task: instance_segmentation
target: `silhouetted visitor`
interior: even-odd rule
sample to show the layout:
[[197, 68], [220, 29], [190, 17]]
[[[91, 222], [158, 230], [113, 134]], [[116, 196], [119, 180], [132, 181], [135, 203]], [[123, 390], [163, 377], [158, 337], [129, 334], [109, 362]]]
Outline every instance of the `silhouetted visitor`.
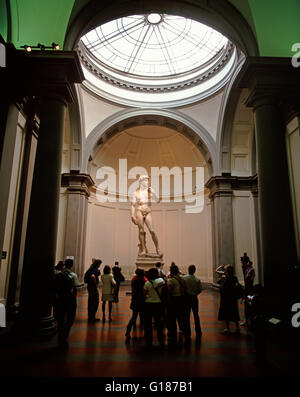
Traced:
[[144, 285], [145, 300], [144, 321], [144, 332], [147, 346], [150, 347], [152, 346], [152, 318], [154, 318], [156, 327], [158, 340], [161, 347], [164, 347], [164, 339], [162, 317], [162, 302], [160, 294], [164, 281], [159, 275], [157, 268], [151, 268], [148, 272], [148, 281]]
[[65, 267], [65, 266], [63, 261], [59, 261], [55, 267], [54, 268], [54, 274], [56, 274], [62, 271]]
[[221, 280], [220, 287], [221, 298], [220, 299], [220, 305], [219, 309], [218, 320], [225, 321], [226, 326], [223, 333], [228, 333], [230, 328], [229, 324], [231, 320], [236, 323], [236, 332], [239, 333], [239, 322], [238, 299], [236, 293], [236, 288], [238, 284], [238, 280], [234, 275], [234, 267], [231, 265], [226, 265], [224, 269], [225, 273]]
[[253, 267], [252, 261], [248, 261], [246, 267], [247, 265], [244, 276], [245, 286], [245, 296], [244, 300], [245, 316], [245, 321], [240, 325], [247, 326], [248, 326], [249, 316], [250, 316], [249, 311], [250, 310], [249, 305], [249, 301], [246, 296], [251, 296], [253, 292], [253, 286], [255, 275], [255, 271]]
[[194, 321], [195, 325], [196, 339], [196, 343], [200, 343], [202, 335], [202, 331], [201, 328], [199, 315], [198, 310], [198, 296], [202, 291], [202, 284], [199, 278], [194, 275], [196, 270], [195, 265], [190, 265], [188, 269], [189, 274], [184, 276], [183, 277], [186, 283], [187, 300], [189, 312], [189, 319], [191, 311], [193, 312]]
[[57, 310], [59, 306], [59, 296], [56, 290], [56, 278], [55, 276], [61, 272], [64, 268], [65, 266], [63, 261], [59, 261], [54, 267], [53, 271], [54, 271], [54, 282], [53, 301], [53, 316], [57, 322]]
[[[170, 267], [169, 271], [167, 275], [167, 278], [170, 278], [171, 276], [171, 267], [177, 266], [174, 261], [172, 261]], [[177, 274], [182, 275], [182, 273], [178, 267], [179, 271], [179, 273]]]
[[244, 277], [245, 279], [245, 273], [247, 268], [247, 264], [250, 260], [250, 259], [247, 254], [246, 251], [240, 259], [242, 264], [242, 269]]
[[255, 364], [258, 366], [267, 366], [267, 339], [265, 327], [265, 315], [266, 311], [265, 304], [264, 292], [264, 288], [261, 284], [257, 284], [253, 286], [252, 294], [254, 295], [248, 296], [249, 306], [249, 317], [251, 325], [251, 328], [253, 332], [255, 349], [256, 357]]
[[73, 266], [73, 259], [65, 259], [65, 269], [57, 274], [56, 273], [54, 281], [58, 302], [56, 310], [57, 321], [58, 335], [58, 340], [59, 346], [65, 348], [69, 346], [67, 341], [69, 334], [71, 328], [74, 322], [75, 318], [77, 305], [76, 298], [77, 292], [77, 288], [83, 285], [79, 281], [76, 273], [72, 272], [71, 270]]
[[156, 265], [155, 265], [158, 270], [159, 274], [159, 277], [163, 278], [166, 282], [167, 277], [161, 268], [162, 265], [161, 262], [157, 262]]
[[126, 333], [125, 335], [127, 340], [129, 340], [132, 327], [136, 327], [136, 321], [139, 314], [140, 318], [140, 326], [143, 327], [144, 325], [144, 305], [145, 301], [144, 296], [144, 286], [146, 281], [144, 274], [144, 270], [137, 268], [136, 271], [136, 276], [131, 285], [132, 287], [132, 291], [130, 309], [133, 311], [132, 316], [127, 326]]
[[112, 303], [114, 300], [114, 288], [116, 284], [116, 282], [113, 277], [110, 266], [106, 265], [103, 270], [103, 274], [101, 275], [102, 287], [102, 305], [103, 318], [102, 320], [104, 324], [105, 320], [105, 308], [106, 302], [108, 302], [109, 308], [109, 322], [113, 321], [111, 316], [112, 310]]
[[191, 335], [189, 315], [189, 310], [186, 298], [186, 282], [184, 278], [179, 274], [179, 269], [176, 265], [170, 266], [170, 277], [167, 282], [168, 288], [168, 295], [167, 318], [168, 337], [169, 345], [177, 345], [177, 321], [179, 326], [180, 330], [182, 330], [185, 341], [185, 345], [189, 346], [191, 342]]
[[96, 314], [98, 309], [99, 303], [99, 293], [98, 288], [100, 272], [100, 268], [102, 261], [98, 259], [94, 259], [90, 267], [86, 272], [84, 276], [84, 281], [87, 285], [88, 295], [88, 322], [96, 322], [101, 320], [96, 318]]
[[114, 279], [116, 283], [116, 284], [114, 288], [114, 302], [119, 302], [119, 290], [121, 282], [124, 282], [125, 280], [125, 279], [121, 271], [122, 270], [119, 266], [119, 262], [116, 261], [114, 267], [112, 267], [112, 271]]

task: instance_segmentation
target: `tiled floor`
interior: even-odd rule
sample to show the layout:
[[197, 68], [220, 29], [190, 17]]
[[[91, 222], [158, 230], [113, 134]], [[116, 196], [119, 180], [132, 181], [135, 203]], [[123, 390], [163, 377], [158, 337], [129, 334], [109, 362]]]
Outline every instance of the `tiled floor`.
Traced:
[[[123, 286], [120, 291], [120, 302], [113, 306], [113, 322], [87, 324], [87, 294], [81, 294], [78, 298], [78, 305], [76, 319], [69, 338], [70, 348], [65, 352], [58, 352], [56, 345], [56, 336], [49, 342], [29, 344], [6, 348], [5, 360], [1, 360], [1, 376], [9, 376], [102, 377], [123, 376], [121, 377], [158, 376], [225, 377], [229, 376], [242, 377], [261, 376], [258, 370], [253, 364], [254, 356], [251, 338], [245, 329], [241, 329], [241, 335], [237, 335], [233, 332], [228, 335], [222, 334], [223, 324], [217, 321], [219, 298], [218, 292], [214, 290], [204, 290], [199, 298], [199, 310], [203, 334], [201, 346], [196, 346], [193, 320], [191, 321], [193, 342], [189, 352], [182, 347], [172, 351], [167, 348], [162, 352], [158, 345], [155, 332], [153, 351], [148, 352], [144, 348], [143, 334], [139, 327], [132, 334], [133, 338], [128, 346], [125, 342], [125, 329], [131, 315], [130, 304], [130, 296], [125, 294], [129, 287]], [[243, 307], [240, 307], [241, 320], [243, 317]], [[98, 317], [103, 317], [99, 306]]]

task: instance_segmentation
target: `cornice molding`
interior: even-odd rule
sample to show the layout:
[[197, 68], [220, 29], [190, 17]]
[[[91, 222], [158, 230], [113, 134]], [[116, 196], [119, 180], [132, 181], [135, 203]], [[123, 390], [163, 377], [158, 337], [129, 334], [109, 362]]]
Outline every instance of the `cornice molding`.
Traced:
[[234, 190], [247, 191], [251, 191], [253, 195], [256, 195], [258, 191], [257, 184], [258, 186], [258, 179], [257, 175], [247, 177], [243, 177], [227, 175], [223, 175], [221, 176], [213, 176], [206, 182], [205, 187], [209, 189], [210, 193], [209, 198], [213, 200], [216, 197], [231, 197]]
[[10, 46], [7, 55], [7, 66], [4, 72], [3, 85], [2, 90], [13, 100], [22, 100], [23, 97], [34, 97], [39, 99], [48, 98], [54, 98], [65, 103], [74, 102], [74, 91], [71, 86], [75, 83], [82, 83], [84, 76], [78, 56], [75, 51], [38, 51], [34, 50], [29, 53], [23, 50], [17, 50], [12, 46]]
[[[117, 72], [120, 74], [120, 78], [113, 77], [109, 72], [102, 70], [100, 65], [100, 61], [94, 56], [90, 52], [82, 42], [80, 42], [77, 47], [77, 52], [82, 63], [88, 70], [98, 78], [114, 86], [131, 91], [146, 93], [166, 93], [180, 90], [190, 88], [206, 81], [221, 71], [231, 58], [235, 47], [230, 41], [217, 63], [212, 62], [212, 66], [206, 71], [201, 73], [201, 69], [200, 68], [199, 73], [196, 77], [188, 79], [188, 75], [182, 77], [182, 82], [162, 84], [159, 79], [151, 78], [152, 81], [157, 80], [157, 84], [153, 85], [141, 84], [138, 77], [136, 77], [134, 83], [126, 81], [126, 74], [123, 73], [124, 77], [122, 79], [122, 72]], [[147, 80], [147, 76], [143, 79]], [[167, 80], [166, 76], [163, 80]]]
[[66, 187], [67, 189], [68, 194], [82, 194], [89, 198], [90, 195], [90, 190], [89, 188], [93, 186], [94, 182], [92, 178], [89, 174], [82, 174], [78, 172], [73, 172], [69, 173], [65, 173], [61, 175], [61, 187]]
[[299, 106], [300, 104], [299, 92], [300, 86], [300, 68], [296, 68], [292, 66], [291, 58], [256, 57], [255, 57], [248, 57], [245, 62], [241, 70], [241, 72], [237, 80], [237, 86], [240, 88], [250, 88], [250, 94], [246, 102], [247, 107], [254, 107], [258, 106], [266, 101], [276, 103], [279, 105], [284, 105], [289, 107], [294, 105]]

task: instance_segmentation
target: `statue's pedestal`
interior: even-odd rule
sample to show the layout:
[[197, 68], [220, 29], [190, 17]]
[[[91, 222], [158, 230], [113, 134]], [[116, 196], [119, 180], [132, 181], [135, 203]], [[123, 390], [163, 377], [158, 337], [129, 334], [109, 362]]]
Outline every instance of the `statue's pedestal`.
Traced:
[[161, 256], [154, 254], [149, 254], [145, 256], [138, 256], [136, 260], [136, 267], [139, 268], [144, 269], [145, 272], [151, 268], [155, 268], [156, 267], [156, 263], [159, 262], [161, 263], [161, 269], [164, 265], [163, 256]]

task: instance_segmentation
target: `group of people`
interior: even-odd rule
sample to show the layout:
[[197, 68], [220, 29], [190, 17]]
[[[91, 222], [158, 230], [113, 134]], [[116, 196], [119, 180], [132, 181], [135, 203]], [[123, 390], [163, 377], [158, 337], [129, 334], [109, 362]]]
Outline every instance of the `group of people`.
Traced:
[[[168, 346], [176, 346], [183, 335], [185, 347], [189, 347], [191, 343], [191, 333], [190, 316], [193, 312], [196, 337], [196, 344], [201, 343], [202, 333], [198, 309], [198, 296], [202, 291], [202, 284], [199, 278], [195, 276], [196, 266], [191, 264], [188, 268], [188, 274], [183, 274], [173, 261], [167, 275], [161, 270], [161, 263], [157, 261], [156, 266], [145, 272], [143, 269], [137, 268], [134, 276], [131, 281], [131, 305], [132, 315], [126, 329], [126, 343], [130, 342], [132, 328], [136, 328], [137, 318], [140, 317], [140, 326], [144, 331], [146, 346], [151, 348], [153, 339], [153, 318], [155, 325], [158, 340], [161, 347], [165, 347], [165, 329], [167, 332]], [[102, 274], [100, 273], [101, 260], [93, 257], [91, 265], [84, 275], [84, 283], [80, 283], [76, 273], [72, 271], [73, 260], [68, 258], [64, 262], [60, 261], [55, 267], [54, 274], [53, 314], [57, 322], [59, 346], [64, 348], [68, 346], [67, 339], [75, 318], [77, 305], [76, 301], [77, 289], [86, 284], [88, 293], [88, 322], [93, 323], [101, 320], [96, 315], [99, 305], [99, 283], [102, 282], [102, 322], [106, 322], [106, 302], [108, 302], [108, 321], [112, 322], [112, 302], [119, 302], [119, 286], [125, 280], [118, 262], [112, 267], [105, 265]], [[236, 332], [240, 333], [238, 299], [243, 298], [245, 306], [245, 321], [240, 324], [253, 328], [255, 341], [261, 350], [262, 340], [260, 331], [261, 325], [260, 307], [263, 288], [260, 284], [254, 285], [255, 272], [252, 263], [246, 253], [241, 258], [244, 279], [244, 288], [240, 285], [237, 278], [234, 274], [234, 268], [231, 264], [219, 266], [216, 271], [220, 278], [220, 304], [218, 316], [218, 320], [225, 322], [224, 333], [230, 333], [230, 322], [234, 322], [236, 326]]]
[[77, 289], [85, 284], [80, 282], [75, 272], [72, 271], [73, 265], [73, 260], [69, 258], [64, 261], [58, 262], [54, 269], [53, 286], [53, 315], [57, 323], [58, 339], [59, 346], [62, 348], [68, 347], [68, 336], [75, 319], [77, 306]]
[[[234, 274], [234, 267], [229, 264], [225, 266], [221, 265], [216, 269], [216, 273], [220, 276], [219, 282], [220, 286], [220, 304], [218, 318], [221, 321], [225, 321], [224, 333], [228, 333], [230, 330], [229, 322], [234, 322], [236, 326], [236, 332], [239, 333], [240, 329], [239, 325], [248, 327], [253, 317], [253, 297], [257, 296], [261, 291], [261, 285], [259, 284], [254, 286], [255, 272], [253, 265], [246, 252], [240, 259], [241, 259], [242, 268], [244, 280], [244, 287], [241, 286], [237, 278]], [[245, 321], [239, 323], [240, 317], [238, 307], [238, 300], [240, 298], [244, 301], [245, 311]]]
[[193, 312], [195, 325], [196, 337], [196, 343], [200, 343], [202, 334], [198, 309], [198, 295], [202, 290], [202, 285], [200, 280], [195, 275], [196, 268], [193, 264], [189, 266], [187, 275], [182, 275], [178, 267], [173, 262], [170, 268], [169, 274], [165, 275], [161, 268], [161, 263], [158, 262], [155, 268], [151, 268], [146, 272], [142, 269], [136, 268], [136, 274], [131, 281], [132, 297], [130, 308], [132, 309], [132, 316], [127, 326], [126, 333], [126, 342], [129, 342], [131, 337], [131, 329], [136, 326], [137, 317], [140, 316], [140, 325], [144, 330], [145, 342], [148, 347], [152, 347], [153, 333], [152, 322], [154, 318], [157, 335], [157, 338], [161, 347], [164, 347], [165, 341], [164, 330], [167, 329], [168, 345], [176, 346], [178, 339], [178, 331], [183, 334], [184, 340], [184, 344], [188, 347], [191, 343], [190, 313]]
[[100, 277], [100, 267], [103, 261], [93, 258], [91, 266], [86, 272], [84, 276], [84, 281], [87, 285], [88, 295], [88, 322], [93, 323], [101, 320], [96, 316], [99, 304], [99, 292], [98, 287], [99, 283], [99, 279], [101, 276], [102, 288], [102, 320], [103, 324], [106, 320], [105, 311], [106, 313], [106, 302], [108, 302], [109, 323], [112, 321], [112, 302], [119, 302], [119, 290], [121, 282], [124, 282], [125, 280], [118, 262], [111, 268], [109, 265], [105, 265], [103, 269], [103, 273]]
[[108, 302], [109, 314], [109, 321], [112, 321], [111, 312], [112, 314], [112, 302], [118, 302], [119, 291], [120, 283], [125, 280], [117, 261], [112, 269], [107, 265], [103, 268], [103, 273], [100, 277], [100, 268], [102, 261], [93, 257], [91, 266], [86, 272], [84, 276], [84, 283], [80, 283], [77, 274], [72, 271], [73, 265], [73, 260], [69, 258], [64, 261], [59, 261], [54, 269], [53, 286], [53, 315], [57, 323], [58, 337], [58, 343], [61, 348], [67, 348], [68, 344], [67, 340], [76, 315], [77, 303], [77, 289], [87, 284], [88, 298], [88, 322], [92, 322], [101, 321], [96, 316], [99, 304], [99, 293], [98, 286], [101, 276], [102, 286], [102, 308], [103, 316], [102, 321], [105, 322], [105, 310], [106, 302]]

